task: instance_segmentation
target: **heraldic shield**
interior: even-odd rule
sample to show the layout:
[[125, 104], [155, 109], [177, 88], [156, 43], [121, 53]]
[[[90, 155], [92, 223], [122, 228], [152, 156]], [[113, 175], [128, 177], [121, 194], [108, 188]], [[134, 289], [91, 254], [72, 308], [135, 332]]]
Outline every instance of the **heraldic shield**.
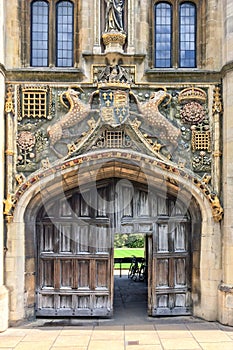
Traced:
[[112, 126], [112, 127], [116, 127], [120, 125], [125, 123], [129, 115], [129, 90], [124, 91], [122, 90], [110, 90], [100, 89], [100, 100], [101, 114], [101, 118], [103, 122]]

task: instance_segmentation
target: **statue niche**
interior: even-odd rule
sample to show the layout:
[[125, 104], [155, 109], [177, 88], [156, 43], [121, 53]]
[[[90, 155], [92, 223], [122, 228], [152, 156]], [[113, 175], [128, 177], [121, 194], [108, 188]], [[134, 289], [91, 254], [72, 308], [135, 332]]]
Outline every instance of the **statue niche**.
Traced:
[[122, 0], [105, 0], [106, 4], [105, 23], [105, 32], [118, 31], [122, 32], [124, 31], [123, 24], [123, 17], [124, 1]]
[[116, 51], [123, 52], [123, 48], [122, 48], [125, 43], [126, 38], [126, 34], [124, 28], [124, 0], [105, 0], [105, 27], [104, 32], [102, 35], [103, 42], [105, 46], [105, 52], [112, 52]]

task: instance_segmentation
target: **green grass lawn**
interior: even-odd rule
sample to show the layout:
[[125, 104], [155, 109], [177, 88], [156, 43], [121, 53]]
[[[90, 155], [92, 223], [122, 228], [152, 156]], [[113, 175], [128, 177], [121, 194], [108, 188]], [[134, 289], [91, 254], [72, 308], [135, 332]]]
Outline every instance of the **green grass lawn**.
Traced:
[[[131, 258], [133, 255], [137, 257], [144, 257], [144, 248], [129, 248], [125, 247], [123, 248], [114, 248], [114, 258], [122, 258], [127, 257]], [[130, 264], [124, 263], [123, 265], [122, 263], [122, 268], [127, 269], [129, 268]], [[114, 267], [116, 269], [117, 269], [121, 266], [119, 264], [115, 264]]]

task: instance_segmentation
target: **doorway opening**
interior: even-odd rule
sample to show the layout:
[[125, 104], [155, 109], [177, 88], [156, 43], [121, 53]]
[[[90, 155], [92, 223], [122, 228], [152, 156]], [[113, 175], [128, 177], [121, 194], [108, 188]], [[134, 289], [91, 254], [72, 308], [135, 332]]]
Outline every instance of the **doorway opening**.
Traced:
[[[61, 197], [51, 198], [43, 205], [37, 215], [36, 222], [37, 267], [35, 292], [36, 296], [35, 316], [68, 316], [72, 317], [87, 316], [98, 316], [111, 317], [113, 312], [137, 312], [142, 308], [141, 312], [150, 316], [167, 315], [183, 315], [192, 313], [192, 276], [198, 272], [198, 264], [194, 265], [192, 259], [194, 253], [199, 262], [199, 251], [197, 243], [197, 237], [193, 232], [190, 215], [185, 205], [176, 198], [169, 195], [164, 196], [156, 190], [148, 192], [141, 184], [135, 183], [133, 187], [121, 182], [117, 188], [116, 178], [104, 180], [98, 183], [98, 197], [92, 188], [87, 188], [85, 194], [78, 188]], [[137, 249], [138, 241], [143, 241], [142, 250], [140, 258], [145, 258], [144, 262], [147, 267], [148, 278], [140, 278], [140, 273], [128, 277], [128, 267], [122, 267], [120, 276], [119, 266], [114, 266], [117, 248], [113, 246], [114, 239], [122, 240], [125, 236]], [[132, 250], [127, 252], [125, 257], [129, 259], [128, 265], [135, 254]], [[130, 243], [120, 243], [125, 247]], [[192, 247], [197, 248], [192, 255]], [[115, 198], [114, 209], [112, 198]], [[140, 271], [141, 261], [138, 261]]]
[[146, 318], [148, 306], [148, 260], [148, 245], [147, 243], [148, 239], [147, 234], [137, 233], [126, 234], [122, 233], [120, 234], [115, 234], [114, 239], [114, 298], [113, 302], [114, 310], [114, 314], [123, 317], [127, 315], [127, 318], [131, 318], [135, 319], [135, 317], [144, 315]]

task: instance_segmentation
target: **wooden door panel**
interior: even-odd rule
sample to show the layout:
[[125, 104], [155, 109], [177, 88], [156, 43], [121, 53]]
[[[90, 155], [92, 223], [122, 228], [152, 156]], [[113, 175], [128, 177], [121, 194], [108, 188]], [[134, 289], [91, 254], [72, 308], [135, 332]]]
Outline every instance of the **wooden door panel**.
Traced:
[[157, 275], [157, 287], [164, 287], [164, 288], [169, 286], [169, 259], [158, 259], [156, 264], [157, 270], [156, 277]]
[[104, 252], [108, 252], [112, 245], [111, 240], [111, 235], [108, 227], [102, 225], [96, 225], [93, 234], [93, 240], [95, 248], [96, 253]]
[[187, 233], [186, 226], [184, 223], [180, 223], [179, 225], [175, 227], [174, 244], [174, 251], [182, 252], [182, 251], [186, 252], [188, 247], [187, 242]]
[[187, 286], [187, 274], [186, 269], [187, 261], [187, 257], [183, 257], [185, 258], [175, 258], [174, 261], [174, 286], [177, 287], [182, 286], [180, 287]]
[[89, 229], [88, 225], [83, 226], [83, 225], [74, 224], [74, 240], [76, 244], [76, 248], [75, 251], [77, 254], [80, 253], [85, 253], [89, 252]]
[[169, 245], [168, 228], [168, 224], [158, 224], [158, 236], [156, 240], [157, 242], [157, 246], [156, 248], [157, 252], [168, 252]]
[[61, 200], [59, 204], [60, 217], [65, 217], [63, 218], [70, 217], [71, 219], [72, 215], [72, 210], [71, 206], [69, 202], [69, 199], [68, 201], [65, 197], [65, 199]]
[[42, 289], [45, 288], [54, 288], [54, 260], [50, 259], [42, 259], [40, 265], [40, 276], [41, 280], [40, 285]]
[[175, 297], [175, 303], [174, 307], [181, 308], [185, 308], [186, 304], [186, 293], [178, 293], [174, 295]]
[[72, 224], [60, 224], [59, 227], [59, 252], [62, 253], [71, 253], [72, 251]]
[[61, 279], [60, 284], [60, 288], [70, 288], [71, 290], [73, 283], [73, 278], [74, 274], [73, 267], [73, 262], [72, 260], [62, 259], [60, 262], [60, 273]]
[[90, 289], [90, 261], [88, 260], [79, 260], [78, 263], [78, 268], [77, 272], [78, 278], [78, 289]]
[[96, 267], [95, 271], [96, 281], [96, 289], [100, 289], [103, 288], [108, 289], [108, 261], [98, 260], [96, 260]]
[[90, 210], [91, 210], [89, 205], [90, 201], [90, 193], [88, 192], [87, 191], [84, 195], [84, 199], [81, 195], [79, 199], [80, 201], [80, 217], [90, 217]]
[[81, 309], [88, 310], [90, 307], [90, 295], [84, 295], [82, 296], [80, 295], [76, 297], [77, 301], [75, 309], [78, 310], [76, 309], [83, 310]]
[[148, 193], [143, 191], [139, 191], [138, 195], [137, 208], [137, 213], [138, 217], [143, 216], [148, 216], [150, 215], [150, 211], [148, 197]]
[[52, 314], [55, 307], [54, 300], [54, 295], [52, 294], [40, 294], [38, 297], [38, 309], [40, 310], [47, 310], [47, 314], [48, 313]]
[[72, 310], [72, 295], [60, 295], [60, 296], [59, 300], [60, 304], [58, 308], [63, 310], [65, 309]]
[[153, 258], [152, 266], [154, 266], [155, 272], [155, 287], [150, 290], [154, 295], [152, 299], [154, 303], [151, 308], [151, 315], [177, 315], [190, 314], [191, 310], [191, 298], [190, 293], [191, 277], [189, 260], [190, 258], [189, 241], [190, 237], [189, 230], [189, 226], [187, 222], [179, 222], [170, 218], [168, 218], [156, 224], [154, 235]]
[[55, 232], [54, 227], [51, 222], [46, 224], [44, 224], [42, 233], [41, 237], [40, 248], [41, 252], [54, 252], [55, 244]]
[[[58, 215], [51, 222], [47, 216], [42, 217], [40, 221], [37, 225], [38, 229], [38, 276], [36, 312], [37, 316], [109, 316], [112, 312], [112, 284], [113, 264], [111, 264], [112, 254], [112, 232], [109, 228], [109, 219], [106, 217], [107, 209], [104, 203], [98, 210], [91, 210], [84, 198], [80, 195], [76, 194], [68, 200], [57, 201], [54, 205], [58, 208], [53, 212]], [[107, 196], [107, 190], [101, 192], [102, 196]], [[90, 193], [86, 193], [85, 197], [90, 199]]]

